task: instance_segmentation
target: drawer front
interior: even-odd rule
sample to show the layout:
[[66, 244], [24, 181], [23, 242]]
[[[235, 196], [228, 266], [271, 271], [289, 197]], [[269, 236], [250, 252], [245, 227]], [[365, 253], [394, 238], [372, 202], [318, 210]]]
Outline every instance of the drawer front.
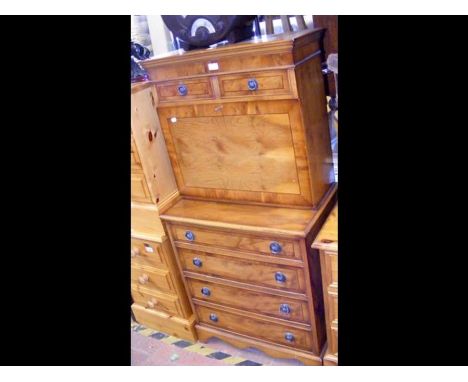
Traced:
[[131, 172], [131, 196], [132, 200], [139, 202], [144, 202], [151, 203], [151, 197], [143, 173]]
[[191, 291], [191, 296], [197, 299], [220, 304], [244, 310], [299, 322], [309, 322], [309, 317], [308, 306], [306, 302], [279, 296], [271, 295], [213, 283], [187, 278], [187, 282]]
[[337, 327], [332, 327], [330, 331], [331, 337], [331, 338], [329, 341], [328, 348], [328, 352], [332, 354], [338, 354], [338, 327], [336, 326]]
[[206, 78], [204, 79], [188, 80], [176, 81], [172, 81], [156, 84], [157, 94], [160, 102], [164, 102], [183, 101], [197, 99], [206, 99], [213, 98], [213, 93], [210, 79]]
[[155, 267], [161, 269], [167, 269], [163, 259], [161, 244], [149, 241], [147, 241], [131, 238], [131, 258], [132, 264], [137, 265], [150, 266]]
[[326, 297], [328, 300], [328, 311], [329, 309], [328, 315], [330, 323], [338, 320], [338, 296], [336, 293], [332, 293], [328, 292], [328, 294]]
[[168, 270], [161, 270], [152, 268], [140, 267], [132, 265], [131, 270], [131, 281], [137, 288], [140, 286], [144, 289], [151, 289], [167, 291], [174, 291], [173, 284]]
[[269, 264], [253, 261], [212, 254], [206, 252], [196, 251], [179, 248], [178, 253], [184, 270], [217, 276], [220, 277], [252, 284], [257, 284], [274, 288], [304, 292], [305, 287], [304, 282], [304, 277], [302, 269]]
[[283, 95], [291, 93], [291, 87], [289, 81], [288, 74], [286, 70], [282, 71], [278, 71], [256, 72], [233, 75], [221, 75], [218, 80], [220, 89], [221, 97], [227, 98], [234, 97], [257, 96], [279, 95]]
[[300, 253], [294, 254], [294, 248], [293, 241], [285, 239], [265, 238], [221, 232], [212, 231], [196, 228], [179, 226], [175, 225], [172, 230], [174, 238], [178, 241], [219, 247], [230, 248], [238, 250], [254, 252], [276, 257], [300, 258]]
[[178, 299], [176, 296], [160, 293], [145, 289], [141, 287], [136, 285], [132, 285], [131, 291], [134, 302], [148, 309], [152, 310], [163, 311], [175, 315], [183, 315], [180, 306]]
[[252, 318], [230, 313], [216, 309], [195, 305], [199, 321], [208, 325], [259, 338], [292, 347], [307, 349], [311, 349], [311, 333], [307, 331]]

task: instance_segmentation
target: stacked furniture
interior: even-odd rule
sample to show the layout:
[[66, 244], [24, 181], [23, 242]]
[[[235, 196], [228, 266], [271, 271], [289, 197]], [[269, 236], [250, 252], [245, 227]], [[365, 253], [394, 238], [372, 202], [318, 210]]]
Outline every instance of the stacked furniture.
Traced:
[[338, 365], [338, 202], [330, 214], [311, 247], [320, 251], [320, 257], [325, 309], [327, 340], [327, 347], [323, 359], [324, 365]]
[[137, 321], [152, 329], [159, 330], [185, 339], [196, 340], [196, 334], [194, 330], [194, 316], [189, 302], [172, 252], [172, 248], [159, 217], [158, 207], [165, 204], [178, 195], [176, 184], [154, 107], [151, 84], [137, 84], [132, 86], [131, 178], [131, 194], [132, 200], [131, 213], [131, 290], [133, 301], [132, 310]]
[[301, 32], [255, 38], [246, 42], [187, 52], [178, 51], [141, 62], [153, 81], [158, 115], [180, 195], [160, 210], [196, 319], [195, 329], [200, 340], [204, 341], [213, 336], [240, 347], [255, 347], [274, 357], [294, 358], [311, 365], [322, 365], [321, 355], [326, 339], [320, 268], [318, 253], [311, 249], [312, 242], [336, 200], [336, 187], [333, 183], [333, 168], [324, 87], [320, 64], [322, 28]]

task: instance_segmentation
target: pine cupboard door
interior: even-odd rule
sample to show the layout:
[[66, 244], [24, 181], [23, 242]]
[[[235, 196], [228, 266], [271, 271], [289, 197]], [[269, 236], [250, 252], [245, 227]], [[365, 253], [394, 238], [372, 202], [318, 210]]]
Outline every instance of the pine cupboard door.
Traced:
[[161, 125], [180, 192], [184, 195], [223, 200], [235, 200], [274, 204], [311, 205], [311, 191], [304, 129], [302, 124], [300, 108], [297, 100], [281, 100], [279, 101], [255, 101], [158, 108]]

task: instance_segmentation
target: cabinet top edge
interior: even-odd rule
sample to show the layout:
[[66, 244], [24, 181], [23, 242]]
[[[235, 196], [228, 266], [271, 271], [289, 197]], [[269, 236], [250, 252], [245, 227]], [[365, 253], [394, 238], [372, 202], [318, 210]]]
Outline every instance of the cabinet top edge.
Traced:
[[232, 44], [199, 49], [190, 51], [185, 51], [181, 49], [169, 52], [140, 61], [144, 68], [149, 68], [176, 62], [193, 61], [191, 60], [216, 58], [220, 56], [243, 53], [253, 53], [266, 52], [270, 51], [275, 52], [279, 50], [286, 51], [292, 51], [294, 47], [300, 46], [303, 41], [310, 39], [310, 42], [318, 40], [323, 36], [324, 28], [315, 28], [297, 32], [293, 32], [271, 35], [256, 36], [248, 40]]

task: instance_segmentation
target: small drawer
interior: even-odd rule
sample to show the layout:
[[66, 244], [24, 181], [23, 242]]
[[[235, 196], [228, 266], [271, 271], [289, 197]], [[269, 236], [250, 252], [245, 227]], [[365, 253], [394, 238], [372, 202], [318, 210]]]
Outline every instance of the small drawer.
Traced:
[[178, 298], [176, 296], [157, 292], [155, 291], [147, 290], [142, 287], [132, 285], [131, 291], [134, 302], [148, 309], [153, 310], [166, 312], [173, 315], [183, 315], [179, 302]]
[[208, 325], [258, 338], [296, 348], [301, 348], [310, 350], [311, 346], [311, 332], [287, 326], [252, 318], [199, 305], [195, 305], [199, 321]]
[[138, 202], [151, 203], [151, 198], [149, 190], [147, 186], [145, 178], [143, 173], [133, 172], [131, 174], [131, 199]]
[[303, 270], [300, 268], [288, 267], [249, 260], [241, 259], [199, 251], [190, 250], [179, 248], [178, 251], [183, 270], [211, 275], [242, 282], [261, 285], [273, 288], [287, 290], [305, 292], [304, 277]]
[[176, 241], [220, 247], [244, 251], [248, 251], [276, 257], [295, 258], [300, 259], [300, 253], [294, 253], [294, 245], [292, 240], [285, 239], [258, 237], [218, 231], [212, 231], [196, 228], [186, 227], [174, 225], [172, 229], [173, 235]]
[[169, 271], [132, 265], [131, 268], [131, 281], [137, 288], [141, 286], [144, 289], [150, 289], [168, 291], [174, 291], [174, 287], [170, 276]]
[[226, 98], [234, 97], [257, 96], [284, 95], [292, 93], [287, 70], [282, 70], [280, 71], [276, 71], [256, 72], [233, 75], [222, 75], [218, 77], [221, 97]]
[[191, 292], [191, 296], [197, 299], [233, 307], [238, 309], [245, 310], [289, 320], [308, 323], [310, 321], [307, 302], [274, 295], [261, 293], [219, 284], [213, 283], [187, 278], [186, 280]]
[[208, 99], [213, 98], [213, 92], [210, 80], [206, 77], [201, 79], [174, 81], [170, 81], [156, 84], [156, 88], [158, 96], [160, 102], [166, 102], [181, 101], [197, 99]]
[[161, 269], [167, 269], [163, 258], [161, 244], [149, 241], [131, 238], [131, 258], [132, 264], [137, 265], [148, 266], [155, 267]]

